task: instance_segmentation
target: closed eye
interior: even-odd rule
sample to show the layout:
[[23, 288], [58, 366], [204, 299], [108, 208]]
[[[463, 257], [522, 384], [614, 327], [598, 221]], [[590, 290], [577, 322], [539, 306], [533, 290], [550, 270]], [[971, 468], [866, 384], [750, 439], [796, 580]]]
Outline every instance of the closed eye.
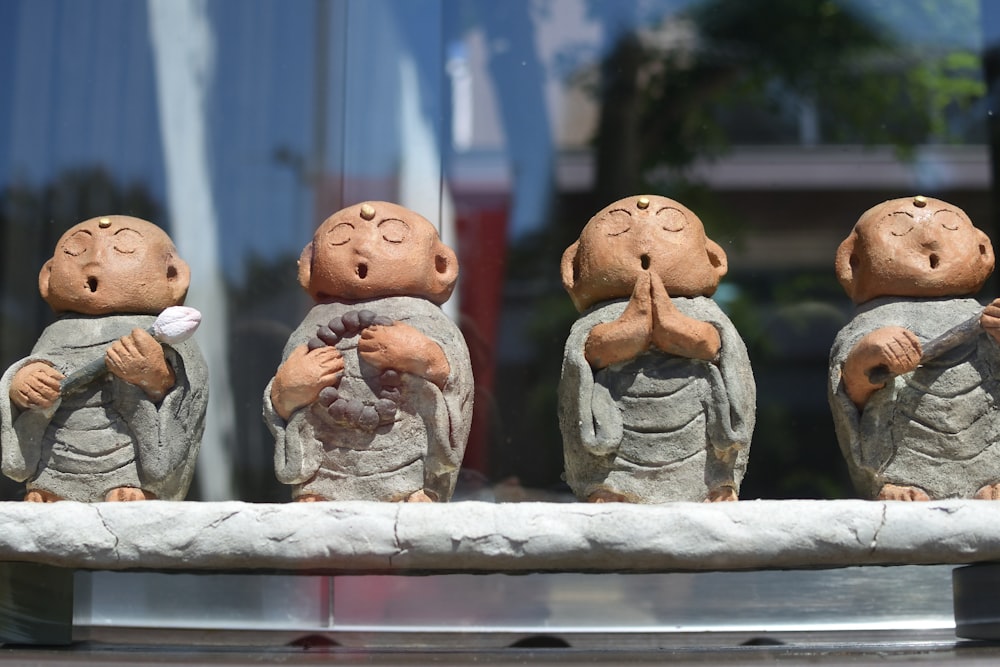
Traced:
[[906, 235], [914, 228], [914, 220], [912, 214], [906, 211], [898, 211], [889, 215], [887, 219], [890, 226], [890, 231], [892, 235], [899, 237]]
[[351, 223], [343, 222], [336, 225], [327, 232], [326, 239], [332, 245], [337, 246], [347, 244], [350, 240], [355, 227]]
[[607, 214], [604, 225], [607, 236], [618, 236], [628, 232], [631, 228], [631, 216], [630, 212], [624, 209], [614, 209]]
[[408, 237], [410, 228], [403, 220], [391, 218], [381, 221], [378, 225], [378, 229], [385, 241], [395, 244], [400, 244]]
[[118, 252], [124, 254], [131, 254], [135, 252], [137, 248], [141, 243], [142, 239], [141, 235], [137, 231], [127, 228], [121, 228], [114, 233], [113, 238], [113, 243], [112, 247]]
[[934, 213], [934, 219], [939, 222], [943, 228], [952, 231], [957, 231], [961, 225], [961, 218], [953, 211], [947, 209], [943, 209]]
[[89, 246], [92, 240], [92, 234], [86, 230], [79, 230], [67, 239], [62, 246], [62, 251], [66, 254], [72, 256], [78, 256], [85, 252]]
[[686, 217], [683, 212], [676, 208], [670, 207], [665, 207], [658, 210], [656, 214], [658, 219], [661, 223], [664, 230], [674, 232], [682, 231], [686, 225]]

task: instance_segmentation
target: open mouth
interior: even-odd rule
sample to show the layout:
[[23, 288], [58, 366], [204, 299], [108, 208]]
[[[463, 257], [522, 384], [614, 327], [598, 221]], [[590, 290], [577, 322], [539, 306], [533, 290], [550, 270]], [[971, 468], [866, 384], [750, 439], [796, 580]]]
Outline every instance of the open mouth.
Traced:
[[98, 283], [98, 279], [92, 276], [87, 278], [87, 289], [92, 293], [97, 292]]
[[940, 261], [939, 257], [936, 253], [932, 253], [929, 257], [929, 265], [931, 269], [936, 269], [938, 266]]
[[366, 263], [359, 263], [356, 268], [356, 273], [359, 278], [363, 280], [366, 278], [368, 272], [368, 268]]
[[650, 258], [648, 254], [642, 254], [640, 258], [641, 264], [641, 268], [644, 270], [648, 270], [650, 266]]

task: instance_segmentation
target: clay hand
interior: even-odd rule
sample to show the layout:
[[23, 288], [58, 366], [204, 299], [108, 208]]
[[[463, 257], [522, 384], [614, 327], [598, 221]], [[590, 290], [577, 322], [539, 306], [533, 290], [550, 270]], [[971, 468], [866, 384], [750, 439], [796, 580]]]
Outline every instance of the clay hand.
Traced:
[[871, 332], [862, 338], [848, 354], [843, 367], [842, 378], [847, 394], [860, 410], [874, 392], [884, 386], [885, 382], [872, 382], [868, 374], [882, 366], [892, 375], [900, 375], [914, 370], [919, 364], [922, 352], [920, 343], [914, 333], [902, 327], [893, 326], [881, 328]]
[[717, 357], [721, 346], [721, 340], [717, 329], [710, 323], [701, 321], [682, 314], [671, 300], [659, 276], [652, 272], [651, 280], [653, 315], [652, 341], [655, 347], [665, 352], [689, 358], [711, 361]]
[[134, 328], [131, 333], [120, 338], [109, 347], [105, 356], [105, 363], [111, 373], [128, 383], [142, 388], [151, 400], [158, 401], [173, 387], [176, 381], [174, 372], [166, 360], [162, 345], [146, 331], [140, 328]]
[[995, 341], [1000, 342], [1000, 299], [995, 299], [984, 309], [980, 319], [980, 323], [982, 327]]
[[440, 388], [444, 387], [450, 373], [450, 365], [440, 346], [414, 327], [401, 322], [396, 322], [391, 325], [374, 325], [363, 329], [358, 342], [358, 351], [360, 359], [381, 371], [390, 369], [419, 376], [435, 384]]
[[638, 277], [628, 304], [620, 317], [613, 321], [596, 325], [591, 331], [585, 344], [584, 355], [591, 367], [598, 370], [613, 364], [633, 359], [649, 349], [652, 342], [653, 326], [652, 322], [653, 310], [651, 293], [650, 274], [644, 271]]
[[316, 401], [322, 389], [329, 386], [337, 386], [344, 371], [344, 360], [339, 350], [331, 346], [320, 347], [310, 351], [305, 344], [296, 348], [277, 370], [271, 389], [271, 401], [278, 414], [287, 422], [293, 412]]
[[38, 361], [30, 363], [21, 368], [13, 377], [9, 394], [10, 399], [20, 410], [35, 409], [45, 409], [53, 405], [59, 397], [60, 383], [65, 377], [62, 373], [46, 363]]

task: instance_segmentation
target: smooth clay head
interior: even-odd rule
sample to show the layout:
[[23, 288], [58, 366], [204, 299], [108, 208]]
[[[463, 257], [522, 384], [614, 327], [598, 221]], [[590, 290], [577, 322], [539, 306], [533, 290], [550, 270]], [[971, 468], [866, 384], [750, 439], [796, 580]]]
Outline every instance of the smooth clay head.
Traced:
[[583, 311], [598, 302], [630, 296], [639, 275], [644, 271], [656, 272], [670, 296], [711, 296], [727, 270], [727, 258], [721, 247], [706, 237], [702, 222], [694, 213], [680, 203], [666, 197], [646, 195], [629, 197], [615, 202], [596, 214], [583, 229], [579, 239], [564, 252], [561, 264], [562, 282], [578, 311]]
[[442, 243], [434, 226], [426, 219], [414, 212], [393, 203], [372, 201], [345, 208], [329, 217], [317, 230], [312, 241], [303, 249], [298, 266], [299, 282], [316, 302], [357, 301], [389, 296], [423, 297], [439, 305], [449, 299], [458, 276], [458, 263], [454, 251]]
[[166, 307], [183, 304], [190, 281], [190, 268], [178, 255], [173, 243], [164, 231], [150, 222], [129, 216], [105, 216], [84, 221], [71, 228], [60, 238], [52, 258], [45, 263], [39, 274], [39, 289], [43, 298], [56, 313], [71, 312], [87, 315], [127, 314], [158, 314]]
[[870, 209], [863, 214], [848, 237], [841, 243], [836, 255], [836, 271], [838, 279], [853, 302], [859, 304], [884, 296], [909, 297], [939, 297], [968, 295], [978, 291], [994, 268], [994, 254], [990, 240], [984, 232], [976, 228], [963, 210], [942, 200], [918, 196], [886, 201]]

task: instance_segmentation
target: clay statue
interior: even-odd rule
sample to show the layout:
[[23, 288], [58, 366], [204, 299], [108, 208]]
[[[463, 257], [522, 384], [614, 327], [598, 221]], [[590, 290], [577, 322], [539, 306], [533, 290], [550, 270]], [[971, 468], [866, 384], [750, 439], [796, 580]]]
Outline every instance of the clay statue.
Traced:
[[170, 238], [156, 225], [127, 215], [89, 219], [67, 230], [38, 276], [41, 295], [59, 318], [44, 330], [30, 355], [9, 368], [0, 381], [10, 401], [0, 401], [0, 430], [3, 474], [27, 485], [26, 501], [45, 502], [72, 500], [85, 502], [156, 499], [183, 500], [190, 484], [203, 430], [207, 398], [207, 367], [193, 340], [177, 341], [190, 334], [200, 317], [193, 309], [177, 308], [184, 300], [190, 280], [189, 267], [180, 259]]
[[727, 269], [727, 258], [720, 246], [707, 238], [701, 220], [682, 204], [661, 196], [634, 196], [617, 201], [596, 214], [561, 258], [562, 281], [581, 317], [573, 326], [566, 345], [559, 394], [559, 417], [563, 439], [567, 481], [578, 498], [593, 502], [736, 501], [746, 466], [755, 417], [756, 389], [746, 348], [729, 319], [710, 298]]
[[994, 407], [1000, 394], [1000, 298], [984, 308], [973, 297], [993, 270], [994, 256], [990, 240], [959, 207], [937, 199], [920, 196], [887, 201], [865, 211], [835, 256], [837, 276], [849, 296], [858, 307], [853, 320], [838, 334], [831, 352], [829, 395], [839, 442], [858, 492], [866, 498], [888, 500], [921, 500], [951, 498], [1000, 499], [1000, 415]]
[[299, 259], [299, 282], [317, 304], [287, 341], [282, 362], [264, 395], [264, 418], [276, 440], [275, 467], [278, 480], [292, 486], [293, 500], [448, 501], [453, 493], [470, 428], [473, 402], [473, 380], [468, 350], [459, 329], [438, 307], [450, 297], [459, 273], [455, 253], [440, 241], [436, 230], [426, 218], [396, 204], [375, 201], [352, 206], [333, 214], [320, 226]]

